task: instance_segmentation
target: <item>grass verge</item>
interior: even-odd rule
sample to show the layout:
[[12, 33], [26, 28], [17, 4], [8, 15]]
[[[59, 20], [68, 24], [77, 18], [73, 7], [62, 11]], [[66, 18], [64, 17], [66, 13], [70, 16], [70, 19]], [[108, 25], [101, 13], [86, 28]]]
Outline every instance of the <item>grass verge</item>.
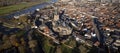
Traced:
[[17, 4], [8, 6], [2, 7], [0, 9], [0, 15], [4, 15], [9, 14], [13, 12], [17, 11], [28, 8], [35, 5], [45, 2], [48, 2], [50, 0], [40, 0], [42, 1], [34, 2], [28, 2]]

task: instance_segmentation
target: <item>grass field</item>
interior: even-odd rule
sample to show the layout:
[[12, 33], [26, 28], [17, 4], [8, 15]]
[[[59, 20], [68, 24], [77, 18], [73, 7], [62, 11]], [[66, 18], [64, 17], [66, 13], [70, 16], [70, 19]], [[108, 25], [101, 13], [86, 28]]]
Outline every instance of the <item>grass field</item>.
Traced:
[[11, 13], [17, 11], [30, 7], [41, 3], [49, 1], [50, 0], [43, 0], [45, 1], [32, 2], [21, 3], [19, 4], [13, 5], [2, 7], [0, 9], [0, 15], [3, 15]]

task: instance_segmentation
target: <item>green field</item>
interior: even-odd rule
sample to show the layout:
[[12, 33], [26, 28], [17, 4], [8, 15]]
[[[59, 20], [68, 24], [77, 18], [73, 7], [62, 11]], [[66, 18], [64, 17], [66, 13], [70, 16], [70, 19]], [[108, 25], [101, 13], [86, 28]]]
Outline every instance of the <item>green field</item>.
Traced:
[[32, 2], [26, 2], [14, 5], [7, 6], [3, 7], [0, 8], [0, 15], [10, 14], [10, 13], [24, 9], [38, 4], [49, 1], [50, 0], [43, 0], [45, 1]]

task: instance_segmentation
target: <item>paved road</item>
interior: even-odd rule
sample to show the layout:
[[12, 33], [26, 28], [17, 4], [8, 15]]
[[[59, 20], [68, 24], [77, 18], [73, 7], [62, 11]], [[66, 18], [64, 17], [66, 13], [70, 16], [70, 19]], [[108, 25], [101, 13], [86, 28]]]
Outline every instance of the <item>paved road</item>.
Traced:
[[83, 12], [81, 12], [81, 13], [91, 17], [92, 21], [92, 24], [95, 30], [95, 32], [97, 36], [98, 41], [102, 42], [101, 41], [101, 38], [102, 40], [100, 33], [99, 29], [98, 31], [98, 27], [97, 24], [98, 26], [97, 19], [98, 17], [90, 15], [90, 14]]

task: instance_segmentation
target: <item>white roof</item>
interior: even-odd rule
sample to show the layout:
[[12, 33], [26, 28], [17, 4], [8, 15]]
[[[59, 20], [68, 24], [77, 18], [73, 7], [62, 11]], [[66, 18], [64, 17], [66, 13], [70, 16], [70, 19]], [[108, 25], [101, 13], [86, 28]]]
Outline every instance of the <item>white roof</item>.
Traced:
[[20, 17], [18, 16], [14, 16], [15, 19], [18, 19]]
[[37, 26], [33, 26], [30, 28], [39, 28]]
[[93, 37], [96, 37], [96, 34], [91, 33], [92, 38]]
[[89, 29], [86, 28], [82, 30], [86, 31]]
[[89, 34], [85, 34], [84, 36], [89, 36]]
[[77, 36], [76, 39], [76, 41], [79, 41], [80, 40]]
[[38, 9], [36, 9], [36, 11], [41, 11]]
[[96, 37], [96, 34], [91, 35], [94, 37]]

